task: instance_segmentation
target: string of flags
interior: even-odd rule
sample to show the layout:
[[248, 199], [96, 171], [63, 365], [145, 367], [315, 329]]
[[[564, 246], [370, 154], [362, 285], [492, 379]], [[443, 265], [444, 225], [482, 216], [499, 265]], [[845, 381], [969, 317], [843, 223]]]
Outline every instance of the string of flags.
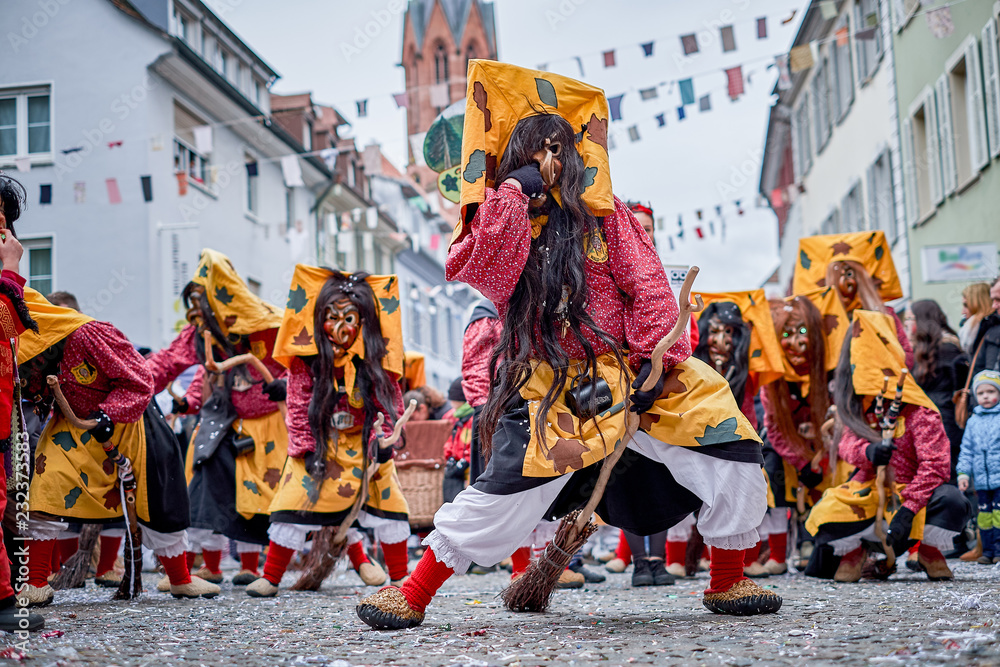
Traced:
[[[694, 220], [689, 223], [685, 222], [684, 213], [678, 213], [675, 231], [668, 231], [666, 238], [670, 250], [674, 251], [680, 243], [684, 242], [686, 238], [692, 238], [699, 241], [716, 238], [725, 243], [727, 222], [725, 209], [730, 207], [721, 203], [713, 206], [694, 210]], [[745, 215], [746, 208], [741, 198], [731, 201], [731, 211], [740, 216]], [[665, 220], [660, 218], [657, 224], [657, 229], [663, 229], [666, 225]], [[710, 212], [715, 212], [715, 218], [709, 218]]]

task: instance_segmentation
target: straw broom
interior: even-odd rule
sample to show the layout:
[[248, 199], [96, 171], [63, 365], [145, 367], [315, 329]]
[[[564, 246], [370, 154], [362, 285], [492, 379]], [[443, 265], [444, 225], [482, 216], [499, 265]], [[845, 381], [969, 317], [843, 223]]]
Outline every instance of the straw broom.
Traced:
[[[580, 510], [575, 510], [562, 519], [552, 540], [540, 556], [532, 561], [523, 575], [516, 580], [500, 594], [505, 608], [517, 612], [523, 611], [540, 612], [547, 610], [556, 583], [572, 557], [597, 529], [592, 519], [593, 512], [602, 498], [612, 471], [639, 428], [640, 414], [626, 410], [626, 433], [603, 463], [596, 485], [586, 505]], [[691, 314], [703, 308], [702, 298], [697, 296], [697, 304], [691, 303], [691, 289], [699, 267], [690, 267], [679, 297], [680, 314], [673, 328], [655, 347], [651, 355], [652, 370], [640, 390], [649, 391], [655, 387], [663, 372], [663, 355], [685, 334]]]
[[[346, 551], [348, 531], [356, 520], [367, 498], [371, 481], [379, 467], [373, 456], [366, 456], [363, 481], [351, 510], [336, 529], [332, 526], [325, 526], [314, 537], [312, 549], [305, 560], [302, 574], [290, 590], [296, 591], [317, 591]], [[397, 421], [391, 435], [386, 438], [377, 438], [379, 449], [386, 449], [394, 445], [401, 436], [403, 426], [410, 418], [417, 406], [417, 401], [411, 400], [404, 413]], [[384, 416], [380, 411], [373, 425], [373, 432], [379, 433], [384, 423]]]
[[[889, 575], [895, 566], [896, 556], [894, 549], [887, 539], [887, 534], [883, 525], [887, 503], [886, 487], [890, 486], [890, 491], [894, 495], [894, 484], [891, 480], [887, 482], [887, 464], [877, 467], [876, 480], [876, 488], [878, 499], [874, 528], [874, 532], [881, 542], [886, 556], [885, 561], [879, 566]], [[896, 424], [901, 408], [904, 384], [908, 371], [905, 367], [900, 371], [894, 399], [884, 417], [880, 415], [882, 438], [883, 444], [892, 443], [895, 433]], [[882, 395], [887, 393], [889, 377], [885, 376], [882, 394], [876, 397], [876, 412], [882, 412]]]
[[101, 524], [88, 524], [83, 526], [79, 538], [79, 544], [77, 552], [70, 557], [49, 584], [56, 590], [78, 588], [84, 585], [91, 563], [93, 552], [101, 530]]
[[[102, 444], [106, 456], [116, 464], [121, 485], [123, 508], [127, 524], [125, 554], [125, 572], [120, 585], [112, 599], [117, 600], [138, 598], [142, 591], [141, 571], [142, 563], [141, 545], [142, 539], [136, 511], [136, 484], [131, 461], [120, 452], [115, 444], [108, 442]], [[67, 420], [75, 429], [87, 431], [97, 426], [97, 421], [80, 419], [73, 411], [61, 389], [58, 377], [49, 375], [47, 381], [57, 404]], [[73, 563], [74, 559], [84, 556], [82, 549], [85, 545], [85, 537], [91, 540], [90, 551], [100, 532], [100, 527], [96, 525], [96, 530], [81, 535], [81, 549], [70, 559], [67, 568], [72, 564], [72, 571], [67, 573], [67, 579], [71, 576], [76, 577], [78, 569], [82, 568], [85, 575], [90, 563], [90, 554]]]

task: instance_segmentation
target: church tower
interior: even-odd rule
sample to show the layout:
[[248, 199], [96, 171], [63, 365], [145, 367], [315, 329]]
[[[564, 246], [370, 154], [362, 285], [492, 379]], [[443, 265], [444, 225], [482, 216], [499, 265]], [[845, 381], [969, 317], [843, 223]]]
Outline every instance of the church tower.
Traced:
[[410, 0], [404, 19], [402, 55], [400, 64], [404, 67], [407, 97], [407, 130], [409, 149], [408, 173], [429, 192], [436, 192], [437, 173], [423, 165], [422, 153], [423, 134], [444, 108], [465, 97], [467, 65], [469, 59], [497, 59], [497, 51], [493, 3], [480, 0]]

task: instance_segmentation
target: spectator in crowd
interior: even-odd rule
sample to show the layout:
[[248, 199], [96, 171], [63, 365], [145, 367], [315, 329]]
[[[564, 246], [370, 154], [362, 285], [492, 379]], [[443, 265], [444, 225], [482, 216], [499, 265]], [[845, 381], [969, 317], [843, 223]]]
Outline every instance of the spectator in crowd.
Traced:
[[442, 392], [428, 384], [417, 389], [424, 395], [426, 404], [430, 413], [428, 419], [440, 420], [441, 419], [449, 419], [453, 411], [452, 407]]
[[956, 423], [955, 414], [954, 393], [964, 387], [969, 371], [969, 357], [963, 352], [957, 335], [949, 325], [945, 314], [935, 300], [918, 300], [912, 304], [909, 312], [914, 316], [913, 335], [908, 334], [913, 342], [915, 356], [914, 377], [940, 411], [943, 425], [951, 446], [951, 482], [956, 483], [955, 469], [962, 440], [962, 428]]
[[[993, 281], [989, 293], [992, 311], [983, 319], [970, 354], [973, 355], [972, 372], [974, 376], [983, 370], [1000, 371], [1000, 311], [1000, 277]], [[974, 400], [974, 394], [969, 396], [970, 406]]]
[[971, 355], [974, 351], [973, 347], [981, 324], [985, 317], [989, 315], [992, 309], [990, 298], [990, 285], [986, 283], [974, 283], [966, 287], [962, 293], [963, 302], [962, 307], [962, 320], [958, 334], [962, 348]]
[[417, 401], [417, 406], [411, 417], [410, 421], [425, 421], [432, 418], [425, 394], [420, 389], [407, 391], [403, 396], [403, 405], [408, 406], [411, 400]]
[[70, 308], [74, 310], [80, 311], [79, 303], [76, 297], [71, 293], [63, 291], [57, 291], [51, 293], [46, 297], [48, 301], [54, 305]]

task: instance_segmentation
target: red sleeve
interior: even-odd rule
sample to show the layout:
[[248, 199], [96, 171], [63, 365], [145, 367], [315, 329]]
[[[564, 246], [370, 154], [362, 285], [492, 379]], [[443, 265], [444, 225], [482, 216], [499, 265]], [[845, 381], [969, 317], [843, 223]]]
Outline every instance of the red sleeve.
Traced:
[[146, 366], [152, 374], [154, 381], [154, 393], [159, 394], [184, 371], [188, 368], [198, 363], [195, 338], [197, 331], [193, 325], [186, 325], [169, 346], [149, 356], [146, 360]]
[[286, 416], [286, 423], [289, 438], [288, 451], [289, 456], [300, 458], [311, 452], [315, 451], [316, 445], [308, 420], [308, 411], [313, 389], [313, 378], [311, 368], [299, 357], [295, 357], [289, 370], [287, 383], [286, 402], [287, 411]]
[[188, 405], [188, 410], [186, 414], [196, 414], [201, 410], [204, 400], [204, 391], [206, 375], [206, 371], [204, 366], [197, 366], [194, 377], [188, 387], [184, 397], [187, 401]]
[[[797, 470], [801, 470], [809, 462], [800, 456], [793, 448], [790, 441], [783, 432], [779, 430], [775, 416], [776, 406], [770, 401], [766, 388], [761, 393], [761, 399], [764, 410], [764, 424], [766, 428], [768, 441], [773, 449], [787, 462]], [[778, 379], [779, 383], [785, 381]]]
[[484, 405], [487, 399], [490, 387], [489, 362], [494, 348], [499, 341], [502, 328], [500, 321], [492, 318], [484, 318], [471, 323], [468, 327], [463, 338], [462, 363], [462, 385], [466, 400], [472, 406]]
[[112, 325], [104, 322], [92, 321], [82, 326], [67, 339], [64, 355], [68, 355], [70, 346], [82, 346], [84, 356], [109, 379], [110, 391], [99, 406], [115, 423], [135, 423], [141, 419], [153, 396], [153, 377], [145, 365], [145, 361], [126, 337]]
[[[948, 481], [950, 476], [950, 462], [951, 454], [950, 443], [944, 430], [940, 415], [936, 411], [920, 406], [910, 406], [904, 411], [906, 436], [911, 438], [916, 451], [917, 465], [916, 474], [903, 491], [903, 505], [915, 513], [926, 506], [935, 489]], [[893, 454], [893, 458], [900, 455], [898, 451]]]
[[515, 185], [503, 184], [496, 190], [487, 187], [485, 201], [480, 204], [470, 225], [470, 233], [450, 247], [446, 263], [446, 276], [448, 280], [465, 282], [475, 288], [499, 308], [509, 300], [520, 277], [529, 253], [531, 240], [531, 227], [528, 217], [528, 198]]
[[898, 316], [892, 308], [887, 306], [887, 309], [894, 319], [896, 329], [897, 337], [903, 349], [905, 356], [905, 362], [908, 369], [912, 370], [915, 362], [914, 353], [912, 346], [906, 334], [902, 323]]
[[874, 469], [865, 452], [870, 442], [868, 439], [859, 436], [849, 429], [844, 427], [842, 437], [838, 445], [839, 457], [857, 468], [864, 473], [867, 478], [874, 477]]
[[[659, 258], [648, 236], [626, 206], [616, 198], [614, 214], [605, 218], [603, 228], [609, 256], [608, 263], [616, 286], [628, 296], [628, 302], [624, 316], [625, 336], [629, 346], [629, 362], [635, 369], [650, 356], [655, 346], [674, 327], [679, 315], [678, 306]], [[691, 356], [691, 345], [689, 336], [683, 336], [664, 356], [665, 371]]]

